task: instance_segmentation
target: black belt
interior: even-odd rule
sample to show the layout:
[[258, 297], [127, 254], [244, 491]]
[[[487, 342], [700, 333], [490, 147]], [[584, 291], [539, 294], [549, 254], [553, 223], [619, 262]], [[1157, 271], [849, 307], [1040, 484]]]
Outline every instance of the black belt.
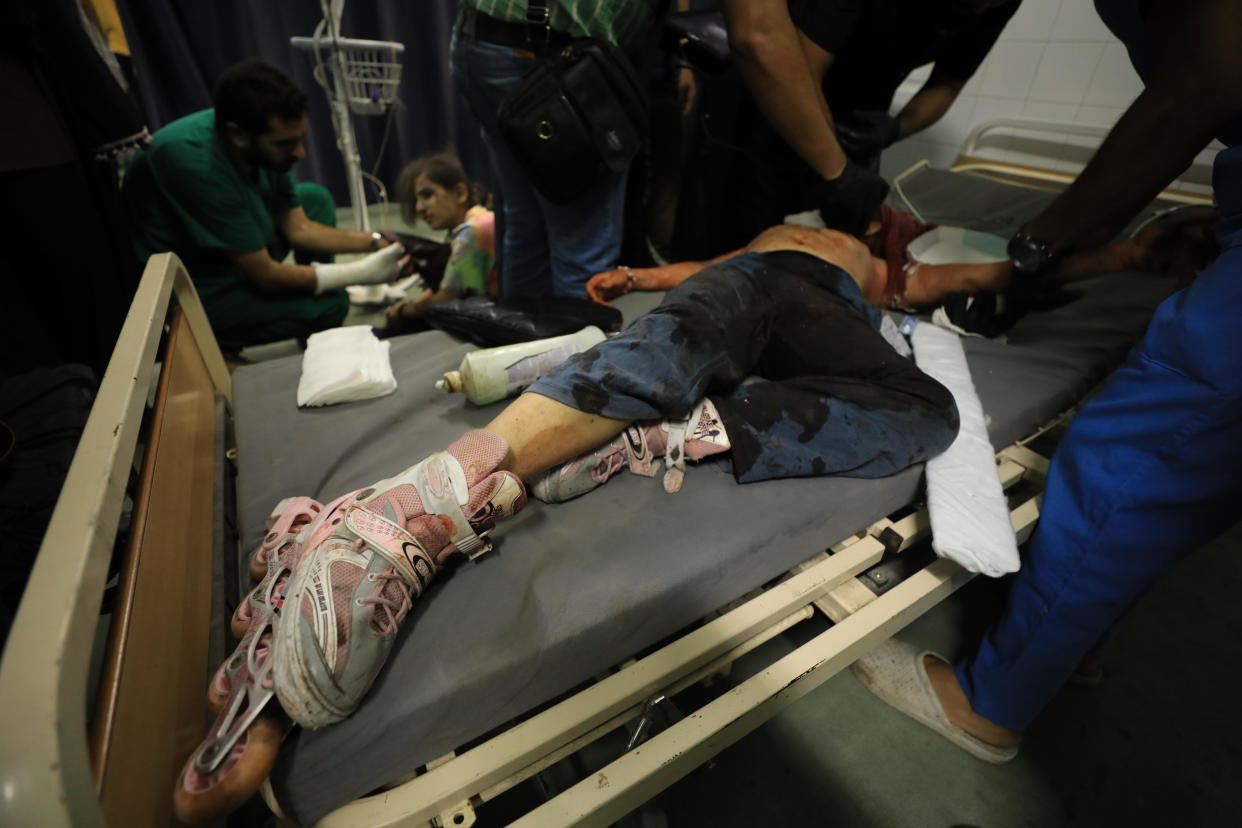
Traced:
[[557, 49], [569, 43], [574, 39], [567, 34], [550, 28], [521, 22], [500, 20], [472, 9], [461, 7], [458, 18], [458, 28], [464, 34], [489, 43], [539, 52], [546, 48]]

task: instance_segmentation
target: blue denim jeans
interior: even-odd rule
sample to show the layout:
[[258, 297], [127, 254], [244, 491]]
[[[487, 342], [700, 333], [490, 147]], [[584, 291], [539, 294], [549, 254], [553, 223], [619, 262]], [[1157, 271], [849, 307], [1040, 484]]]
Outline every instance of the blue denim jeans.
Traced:
[[501, 293], [506, 296], [555, 295], [585, 297], [585, 282], [595, 273], [615, 267], [621, 250], [626, 180], [624, 172], [612, 176], [568, 204], [553, 204], [541, 196], [507, 147], [497, 130], [497, 113], [502, 99], [532, 67], [534, 59], [518, 55], [513, 48], [497, 45], [454, 31], [451, 46], [451, 70], [456, 85], [479, 121], [503, 195], [504, 236], [502, 250]]
[[684, 416], [705, 395], [715, 404], [732, 446], [733, 472], [739, 482], [828, 474], [869, 478], [885, 476], [944, 451], [956, 436], [959, 418], [950, 392], [895, 351], [879, 332], [880, 312], [864, 302], [856, 283], [843, 271], [803, 252], [746, 253], [705, 269], [669, 292], [662, 304], [617, 335], [573, 357], [533, 384], [529, 390], [585, 412], [628, 421]]

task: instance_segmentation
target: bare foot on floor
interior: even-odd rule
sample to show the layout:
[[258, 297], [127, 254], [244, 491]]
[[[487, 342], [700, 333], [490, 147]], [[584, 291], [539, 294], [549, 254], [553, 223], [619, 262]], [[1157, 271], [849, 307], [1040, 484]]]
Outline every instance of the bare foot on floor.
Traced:
[[959, 682], [952, 666], [931, 655], [923, 657], [926, 673], [946, 715], [951, 722], [979, 740], [997, 747], [1012, 747], [1019, 744], [1022, 734], [1002, 727], [975, 713]]

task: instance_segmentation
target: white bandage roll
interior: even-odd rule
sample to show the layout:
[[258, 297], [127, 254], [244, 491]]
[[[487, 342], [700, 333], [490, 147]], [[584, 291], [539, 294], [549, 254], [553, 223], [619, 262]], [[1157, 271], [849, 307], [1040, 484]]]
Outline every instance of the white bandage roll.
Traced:
[[984, 414], [973, 384], [960, 339], [957, 335], [930, 324], [917, 324], [912, 335], [914, 357], [918, 367], [950, 390], [958, 408], [961, 424], [957, 438], [945, 452], [927, 461], [926, 468], [928, 510], [932, 529], [932, 546], [937, 554], [955, 561], [968, 570], [994, 577], [1017, 571], [1020, 566], [1016, 540], [1006, 499], [998, 476], [994, 450], [988, 436]]
[[316, 274], [316, 294], [331, 290], [359, 284], [374, 284], [392, 281], [398, 277], [401, 269], [400, 260], [405, 249], [399, 244], [392, 244], [359, 260], [345, 264], [316, 263], [312, 264]]

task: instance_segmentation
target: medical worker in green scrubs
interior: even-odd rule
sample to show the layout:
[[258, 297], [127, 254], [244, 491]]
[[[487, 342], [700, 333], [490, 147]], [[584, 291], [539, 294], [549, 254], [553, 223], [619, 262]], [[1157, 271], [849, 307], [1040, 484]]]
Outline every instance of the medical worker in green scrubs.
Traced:
[[[185, 262], [222, 349], [229, 354], [249, 345], [297, 337], [340, 325], [349, 306], [344, 286], [390, 281], [401, 275], [403, 250], [379, 234], [336, 229], [334, 201], [326, 189], [314, 183], [295, 183], [289, 170], [305, 155], [303, 140], [309, 129], [305, 96], [282, 71], [256, 59], [231, 67], [217, 80], [213, 107], [176, 120], [156, 132], [150, 147], [136, 157], [126, 175], [124, 193], [132, 235], [141, 261], [158, 252], [173, 251]], [[332, 253], [370, 252], [366, 258], [347, 264], [332, 264]], [[292, 250], [294, 262], [283, 262]]]

